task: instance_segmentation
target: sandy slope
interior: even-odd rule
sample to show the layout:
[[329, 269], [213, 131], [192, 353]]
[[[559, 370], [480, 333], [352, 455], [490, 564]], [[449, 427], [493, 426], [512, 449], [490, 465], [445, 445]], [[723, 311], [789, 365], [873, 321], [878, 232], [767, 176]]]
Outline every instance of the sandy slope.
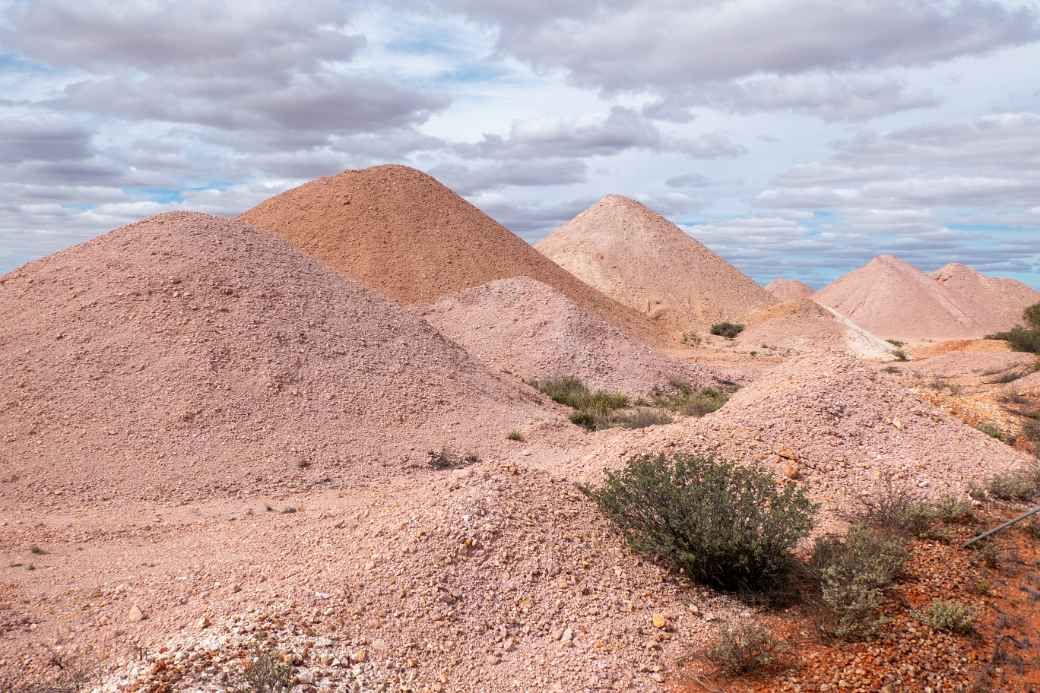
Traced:
[[747, 319], [747, 327], [737, 338], [736, 342], [751, 350], [762, 345], [798, 352], [837, 350], [867, 359], [891, 359], [893, 346], [865, 330], [835, 311], [808, 299], [795, 299], [752, 313]]
[[766, 285], [765, 289], [779, 300], [783, 301], [798, 300], [796, 299], [810, 298], [814, 292], [811, 287], [800, 281], [782, 278], [778, 278]]
[[610, 194], [538, 243], [536, 248], [579, 278], [613, 298], [652, 317], [674, 334], [703, 329], [722, 320], [737, 321], [750, 312], [774, 303], [775, 299], [761, 287], [666, 219], [633, 200]]

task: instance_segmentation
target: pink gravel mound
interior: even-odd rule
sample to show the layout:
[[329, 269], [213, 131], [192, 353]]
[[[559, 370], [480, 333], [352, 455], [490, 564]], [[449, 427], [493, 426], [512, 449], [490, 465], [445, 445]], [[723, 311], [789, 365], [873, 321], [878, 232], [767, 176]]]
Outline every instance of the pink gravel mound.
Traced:
[[718, 387], [723, 378], [708, 368], [669, 359], [580, 307], [552, 287], [527, 276], [496, 281], [446, 298], [421, 312], [421, 316], [441, 332], [461, 345], [470, 353], [495, 368], [517, 374], [526, 380], [560, 376], [576, 376], [590, 387], [614, 390], [634, 395], [643, 394], [674, 379], [685, 380], [696, 388]]
[[499, 378], [414, 315], [300, 254], [284, 242], [238, 221], [182, 212], [150, 218], [23, 267], [0, 280], [0, 476], [19, 479], [0, 488], [0, 494], [72, 494], [96, 498], [132, 497], [157, 499], [315, 483], [321, 480], [377, 478], [423, 461], [427, 450], [445, 445], [494, 454], [493, 444], [511, 429], [555, 416], [536, 402], [526, 388]]
[[846, 275], [818, 292], [814, 298], [820, 303], [834, 309], [880, 337], [887, 339], [913, 340], [922, 339], [952, 339], [983, 336], [985, 330], [972, 313], [957, 302], [956, 297], [946, 290], [940, 282], [897, 258], [885, 255], [877, 257], [865, 266]]
[[704, 328], [723, 320], [738, 321], [748, 313], [774, 303], [775, 299], [764, 289], [663, 217], [635, 201], [618, 195], [609, 195], [536, 244], [536, 248], [579, 278], [609, 296], [654, 318], [673, 335]]
[[746, 329], [739, 335], [736, 341], [748, 349], [755, 349], [765, 345], [795, 352], [802, 352], [835, 350], [870, 359], [892, 359], [892, 345], [864, 330], [850, 321], [809, 299], [796, 299], [760, 310], [748, 317]]
[[1006, 278], [988, 277], [963, 264], [951, 263], [931, 274], [965, 311], [974, 317], [984, 334], [1003, 331], [1021, 323], [1024, 309], [1040, 301], [1040, 293], [1021, 282]]
[[523, 275], [533, 277], [557, 289], [580, 306], [633, 333], [652, 340], [661, 340], [660, 330], [639, 313], [605, 297], [538, 253], [527, 243], [429, 175], [401, 165], [386, 165], [320, 178], [269, 199], [240, 216], [244, 221], [278, 235], [339, 273], [402, 303], [431, 303], [444, 296], [494, 280]]
[[814, 294], [813, 289], [801, 281], [782, 278], [778, 278], [769, 283], [765, 288], [767, 291], [780, 301], [789, 301], [809, 298]]
[[878, 492], [879, 479], [889, 477], [924, 494], [965, 493], [969, 483], [980, 483], [991, 475], [1029, 462], [1029, 457], [932, 407], [899, 385], [848, 356], [815, 353], [781, 364], [735, 394], [721, 410], [702, 419], [630, 434], [623, 447], [632, 453], [651, 448], [673, 448], [698, 450], [734, 460], [767, 465], [779, 475], [797, 478], [833, 517], [854, 507], [858, 497]]

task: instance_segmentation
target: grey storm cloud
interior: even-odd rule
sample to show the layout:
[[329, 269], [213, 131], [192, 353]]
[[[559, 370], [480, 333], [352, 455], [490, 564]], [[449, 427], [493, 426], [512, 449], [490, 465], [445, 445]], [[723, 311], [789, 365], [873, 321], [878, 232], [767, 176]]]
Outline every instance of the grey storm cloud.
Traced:
[[644, 114], [657, 119], [685, 122], [692, 117], [691, 109], [697, 107], [709, 108], [736, 113], [783, 111], [816, 116], [828, 121], [858, 121], [898, 112], [938, 105], [939, 99], [933, 92], [916, 91], [895, 79], [826, 74], [821, 75], [778, 76], [774, 75], [727, 82], [710, 82], [684, 90], [670, 90], [666, 96], [644, 108]]
[[[797, 2], [738, 0], [687, 3], [644, 0], [640, 2], [588, 3], [583, 11], [558, 12], [558, 3], [535, 3], [515, 23], [499, 22], [499, 49], [541, 67], [565, 67], [577, 82], [605, 88], [642, 91], [648, 88], [726, 80], [766, 73], [795, 74], [813, 71], [921, 65], [1033, 41], [1040, 37], [1040, 22], [1034, 7], [1012, 8], [992, 0], [961, 0], [953, 1], [851, 0], [839, 3], [828, 0], [801, 0]], [[480, 20], [489, 21], [497, 8], [478, 7], [476, 2], [448, 3]]]
[[608, 156], [630, 149], [665, 150], [682, 152], [693, 158], [733, 158], [746, 153], [745, 147], [731, 141], [725, 134], [709, 133], [693, 138], [676, 138], [666, 135], [651, 121], [632, 109], [615, 106], [601, 123], [592, 124], [570, 123], [558, 123], [550, 127], [532, 128], [514, 124], [509, 136], [486, 134], [478, 143], [457, 145], [456, 150], [461, 156], [496, 159], [536, 159], [552, 157], [577, 157]]
[[30, 161], [60, 162], [88, 158], [91, 153], [91, 132], [83, 127], [57, 119], [50, 118], [21, 118], [6, 116], [0, 108], [0, 162], [9, 164]]

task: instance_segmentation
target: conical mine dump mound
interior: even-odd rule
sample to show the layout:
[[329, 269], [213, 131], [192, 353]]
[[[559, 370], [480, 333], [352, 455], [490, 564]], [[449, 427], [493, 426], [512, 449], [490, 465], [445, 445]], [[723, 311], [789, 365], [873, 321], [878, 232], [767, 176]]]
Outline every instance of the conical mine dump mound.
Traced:
[[663, 217], [635, 201], [621, 196], [610, 194], [535, 245], [538, 250], [585, 282], [618, 301], [644, 312], [658, 321], [673, 335], [705, 328], [723, 320], [738, 321], [748, 313], [774, 303], [775, 299], [764, 289]]
[[582, 307], [644, 338], [660, 339], [660, 332], [644, 316], [600, 294], [537, 252], [533, 247], [427, 174], [405, 166], [386, 165], [320, 178], [276, 196], [241, 215], [243, 220], [276, 234], [339, 273], [402, 303], [431, 303], [444, 296], [494, 280], [518, 276], [530, 276], [555, 288]]
[[239, 222], [198, 214], [179, 213], [154, 217], [28, 265], [0, 279], [0, 474], [19, 479], [13, 487], [29, 494], [64, 493], [87, 497], [167, 499], [212, 492], [299, 486], [325, 480], [377, 478], [425, 460], [426, 451], [446, 446], [485, 453], [511, 429], [554, 416], [534, 402], [527, 389], [497, 377], [419, 318], [353, 282], [346, 281], [274, 237]]
[[630, 454], [652, 449], [694, 450], [732, 460], [762, 465], [803, 484], [832, 516], [856, 507], [860, 497], [877, 493], [884, 478], [923, 494], [966, 493], [969, 483], [981, 483], [992, 475], [1031, 462], [1029, 457], [929, 405], [893, 381], [889, 374], [878, 372], [847, 355], [811, 354], [782, 363], [736, 393], [722, 409], [701, 419], [629, 434], [627, 440], [608, 442], [607, 446]]
[[765, 346], [798, 352], [837, 350], [865, 359], [891, 359], [894, 346], [870, 333], [834, 311], [808, 299], [797, 299], [772, 306], [756, 312], [747, 318], [747, 326], [736, 341], [750, 349]]
[[447, 297], [422, 311], [422, 317], [477, 358], [497, 369], [512, 372], [527, 380], [574, 375], [591, 387], [619, 391], [632, 395], [643, 394], [674, 379], [684, 380], [697, 388], [720, 387], [722, 376], [707, 368], [670, 359], [578, 306], [559, 291], [534, 279], [520, 277], [500, 280]]
[[811, 287], [800, 281], [782, 278], [778, 278], [767, 285], [764, 289], [780, 301], [789, 301], [810, 298], [814, 292]]
[[1040, 294], [1019, 282], [986, 277], [962, 265], [949, 265], [930, 276], [893, 256], [879, 256], [863, 267], [848, 274], [823, 289], [814, 296], [819, 303], [831, 307], [880, 337], [905, 340], [978, 338], [992, 332], [1009, 328], [1021, 320], [1022, 309], [1040, 300]]
[[1003, 331], [1021, 323], [1024, 309], [1040, 301], [1040, 293], [1021, 282], [1006, 278], [987, 277], [970, 267], [957, 263], [950, 263], [930, 275], [953, 297], [955, 301], [974, 317], [981, 329], [980, 335]]

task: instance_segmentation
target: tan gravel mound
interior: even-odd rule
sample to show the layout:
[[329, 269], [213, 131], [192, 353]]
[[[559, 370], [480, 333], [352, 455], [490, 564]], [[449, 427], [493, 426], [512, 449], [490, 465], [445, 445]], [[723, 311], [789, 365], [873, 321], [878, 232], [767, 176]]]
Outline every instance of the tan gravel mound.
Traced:
[[1023, 283], [1009, 278], [988, 277], [963, 264], [951, 263], [931, 274], [965, 311], [972, 315], [985, 335], [1006, 330], [1022, 322], [1022, 314], [1025, 308], [1040, 302], [1040, 293]]
[[510, 429], [553, 418], [528, 389], [496, 376], [417, 317], [355, 283], [344, 280], [282, 241], [240, 222], [198, 214], [160, 215], [30, 264], [0, 279], [0, 477], [17, 476], [17, 483], [0, 486], [3, 496], [65, 493], [97, 498], [137, 497], [159, 499], [338, 480], [376, 478], [425, 460], [426, 450], [446, 445], [489, 454]]
[[877, 492], [880, 478], [890, 477], [926, 494], [965, 493], [968, 484], [1030, 461], [1027, 456], [934, 408], [888, 378], [846, 355], [811, 354], [781, 364], [735, 394], [722, 409], [699, 420], [688, 421], [643, 432], [629, 432], [622, 445], [615, 440], [609, 446], [634, 453], [647, 449], [679, 448], [710, 452], [725, 458], [766, 465], [780, 475], [797, 478], [832, 516], [855, 507], [857, 497]]
[[422, 311], [421, 316], [441, 332], [461, 345], [474, 356], [497, 369], [517, 374], [525, 380], [561, 376], [577, 376], [588, 386], [633, 394], [646, 394], [656, 386], [666, 385], [671, 379], [685, 380], [696, 388], [718, 387], [721, 380], [730, 380], [708, 368], [670, 359], [578, 306], [559, 291], [534, 279], [520, 277], [500, 280], [447, 297]]
[[768, 284], [765, 289], [776, 298], [781, 301], [789, 301], [810, 298], [814, 293], [813, 289], [801, 281], [782, 278], [778, 278]]
[[797, 299], [768, 307], [747, 317], [747, 327], [735, 340], [749, 350], [764, 346], [797, 352], [839, 350], [861, 358], [874, 359], [892, 359], [892, 345], [861, 328], [834, 311], [808, 299]]
[[924, 359], [916, 359], [902, 366], [910, 372], [926, 375], [945, 377], [974, 376], [981, 381], [995, 381], [1005, 374], [1024, 373], [1036, 363], [1037, 356], [1025, 353], [1005, 351], [997, 352], [955, 351]]
[[536, 244], [536, 248], [579, 278], [611, 297], [652, 317], [674, 335], [707, 327], [716, 322], [727, 320], [739, 322], [746, 314], [776, 302], [771, 294], [663, 217], [635, 201], [618, 195], [609, 195]]
[[913, 340], [918, 339], [957, 339], [983, 336], [986, 330], [969, 308], [960, 304], [958, 298], [932, 277], [895, 257], [885, 255], [877, 257], [865, 266], [846, 275], [815, 294], [815, 300], [838, 311], [866, 329], [885, 339]]
[[912, 351], [914, 358], [927, 358], [943, 354], [960, 352], [967, 353], [989, 353], [1010, 352], [1010, 346], [1005, 340], [983, 340], [956, 340], [946, 341], [934, 344], [917, 346]]
[[343, 275], [403, 303], [431, 303], [444, 296], [498, 279], [527, 275], [554, 287], [580, 306], [645, 339], [660, 339], [660, 331], [639, 313], [605, 297], [541, 255], [520, 238], [430, 176], [409, 167], [386, 165], [320, 178], [269, 199], [242, 215], [243, 220], [278, 235]]

